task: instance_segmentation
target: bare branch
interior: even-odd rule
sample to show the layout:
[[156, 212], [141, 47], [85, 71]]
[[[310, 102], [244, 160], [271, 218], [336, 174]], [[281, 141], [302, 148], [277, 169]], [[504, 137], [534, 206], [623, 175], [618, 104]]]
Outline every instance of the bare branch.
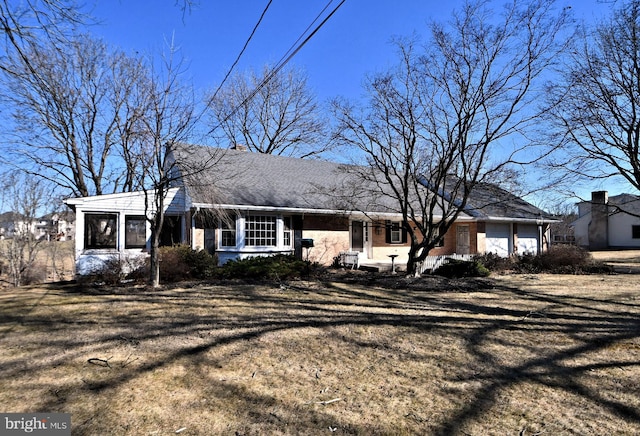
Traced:
[[562, 80], [548, 86], [548, 117], [554, 127], [551, 138], [560, 144], [559, 152], [549, 160], [548, 165], [553, 168], [563, 167], [565, 172], [579, 180], [621, 177], [636, 189], [640, 189], [640, 1], [631, 0], [624, 3], [607, 19], [592, 29], [584, 26], [581, 31], [562, 71]]
[[568, 18], [566, 11], [554, 12], [551, 0], [538, 0], [533, 2], [513, 2], [506, 6], [499, 20], [485, 2], [466, 2], [447, 25], [436, 23], [431, 24], [431, 36], [422, 53], [418, 53], [416, 38], [396, 40], [400, 61], [394, 70], [368, 78], [366, 90], [370, 98], [369, 106], [359, 111], [343, 101], [335, 101], [333, 107], [341, 126], [336, 136], [342, 144], [358, 149], [364, 155], [371, 170], [370, 174], [361, 174], [364, 189], [378, 189], [385, 184], [389, 186], [384, 195], [394, 198], [412, 242], [409, 254], [408, 270], [412, 272], [418, 262], [425, 258], [461, 214], [467, 213], [471, 193], [476, 192], [488, 204], [472, 204], [475, 209], [500, 201], [506, 192], [489, 186], [486, 182], [496, 183], [498, 175], [513, 173], [513, 163], [533, 162], [538, 159], [530, 146], [520, 145], [504, 154], [504, 139], [521, 134], [533, 125], [536, 117], [532, 87], [563, 47], [559, 35]]
[[[254, 71], [233, 76], [227, 85], [216, 93], [210, 105], [213, 111], [213, 121], [223, 132], [226, 139], [232, 146], [245, 145], [250, 151], [272, 154], [301, 157], [306, 157], [319, 154], [329, 149], [330, 144], [327, 140], [326, 121], [320, 116], [320, 109], [313, 95], [307, 85], [307, 78], [301, 70], [291, 69], [279, 70], [276, 75], [267, 65], [260, 73]], [[271, 79], [265, 82], [265, 77], [271, 75]], [[247, 98], [254, 93], [253, 98]]]

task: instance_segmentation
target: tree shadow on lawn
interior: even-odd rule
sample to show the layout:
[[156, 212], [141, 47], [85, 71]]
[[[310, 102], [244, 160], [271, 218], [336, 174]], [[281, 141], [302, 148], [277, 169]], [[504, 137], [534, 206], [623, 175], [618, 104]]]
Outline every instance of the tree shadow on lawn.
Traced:
[[[42, 411], [68, 411], [73, 397], [80, 391], [94, 399], [118, 395], [121, 388], [181, 361], [199, 362], [189, 368], [203, 381], [208, 397], [233, 397], [224, 403], [244, 426], [232, 429], [238, 434], [259, 432], [265, 428], [282, 432], [314, 434], [334, 427], [344, 434], [390, 434], [398, 432], [397, 422], [356, 421], [316, 407], [303, 407], [275, 395], [255, 392], [239, 385], [214, 379], [206, 371], [231, 359], [226, 347], [239, 345], [248, 357], [257, 340], [282, 332], [307, 329], [328, 330], [341, 344], [350, 344], [363, 353], [367, 348], [376, 352], [384, 344], [366, 337], [344, 333], [340, 328], [398, 328], [430, 335], [449, 335], [469, 359], [446, 372], [444, 383], [468, 383], [464, 401], [453, 402], [443, 416], [406, 424], [407, 433], [460, 434], [481, 424], [511, 388], [526, 383], [564, 392], [606, 410], [627, 426], [640, 429], [640, 401], [637, 396], [638, 383], [632, 377], [623, 381], [620, 395], [584, 383], [593, 371], [640, 368], [640, 346], [612, 359], [604, 355], [613, 347], [637, 342], [640, 337], [640, 310], [637, 304], [579, 295], [560, 296], [504, 286], [490, 279], [453, 281], [445, 279], [404, 280], [394, 279], [377, 283], [333, 282], [301, 282], [279, 287], [249, 285], [203, 286], [157, 290], [89, 287], [73, 285], [48, 290], [35, 307], [21, 314], [1, 312], [0, 326], [8, 328], [0, 343], [10, 351], [2, 360], [0, 378], [7, 380], [23, 378], [75, 362], [85, 366], [93, 358], [110, 365], [108, 356], [116, 346], [135, 352], [138, 347], [155, 348], [155, 358], [133, 364], [119, 362], [117, 370], [92, 380], [57, 388], [58, 393], [44, 395], [36, 408]], [[97, 408], [91, 417], [73, 425], [75, 434], [88, 434], [114, 425], [126, 433], [136, 431], [109, 414], [108, 408]], [[388, 354], [396, 354], [399, 362], [425, 360], [425, 350], [419, 349], [413, 354], [388, 342]], [[519, 339], [535, 337], [560, 337], [566, 344], [528, 343]], [[12, 359], [12, 351], [22, 342], [29, 350], [27, 362], [21, 353]], [[34, 385], [26, 388], [47, 392], [47, 385]], [[163, 347], [163, 341], [171, 340], [173, 344]], [[636, 396], [632, 404], [623, 399]]]

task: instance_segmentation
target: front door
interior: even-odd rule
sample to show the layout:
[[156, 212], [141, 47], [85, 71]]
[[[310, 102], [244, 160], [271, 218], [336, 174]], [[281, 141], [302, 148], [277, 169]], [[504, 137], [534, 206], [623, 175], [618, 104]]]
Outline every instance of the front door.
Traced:
[[363, 245], [364, 238], [363, 235], [364, 234], [363, 229], [363, 221], [352, 221], [351, 242], [351, 247], [352, 251], [363, 252], [364, 243]]
[[457, 243], [456, 254], [470, 254], [470, 240], [469, 225], [457, 225]]

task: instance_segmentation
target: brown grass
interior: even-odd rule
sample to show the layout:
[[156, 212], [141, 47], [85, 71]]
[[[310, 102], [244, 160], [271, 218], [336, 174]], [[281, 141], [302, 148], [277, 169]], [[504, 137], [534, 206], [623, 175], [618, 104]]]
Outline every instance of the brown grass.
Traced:
[[[38, 247], [38, 251], [34, 265], [24, 274], [23, 283], [45, 283], [72, 280], [74, 276], [74, 241], [41, 241]], [[0, 258], [0, 293], [4, 287], [11, 287], [12, 281], [8, 274], [8, 265], [6, 260]], [[5, 244], [9, 241], [3, 240], [0, 244]], [[2, 271], [3, 263], [6, 271]]]
[[0, 296], [0, 412], [71, 412], [73, 435], [139, 435], [168, 434], [199, 435], [224, 434], [476, 434], [637, 434], [640, 430], [640, 288], [635, 275], [579, 276], [507, 276], [471, 281], [450, 281], [441, 278], [368, 280], [367, 276], [349, 275], [324, 282], [294, 282], [287, 286], [238, 284], [196, 285], [150, 291], [142, 288], [116, 289], [53, 285], [4, 291]]

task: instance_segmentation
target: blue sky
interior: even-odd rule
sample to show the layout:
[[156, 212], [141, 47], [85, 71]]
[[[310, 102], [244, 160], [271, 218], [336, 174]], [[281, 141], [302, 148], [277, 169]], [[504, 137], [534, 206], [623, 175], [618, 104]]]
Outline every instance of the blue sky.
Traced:
[[[269, 0], [198, 0], [191, 10], [184, 13], [175, 5], [183, 0], [112, 0], [97, 2], [92, 13], [100, 23], [90, 30], [124, 51], [157, 56], [172, 38], [187, 61], [187, 76], [200, 91], [216, 89], [235, 60]], [[290, 63], [306, 70], [311, 88], [322, 102], [337, 96], [358, 99], [362, 94], [362, 83], [366, 74], [386, 69], [396, 61], [396, 52], [390, 42], [392, 36], [428, 35], [428, 22], [448, 20], [454, 8], [462, 4], [462, 0], [347, 0], [336, 13], [302, 49]], [[235, 70], [258, 69], [265, 65], [277, 63], [330, 0], [274, 0]], [[590, 22], [608, 16], [613, 6], [612, 0], [559, 0], [558, 7], [571, 6], [576, 20]], [[585, 197], [593, 189], [608, 189], [612, 195], [629, 190], [628, 185], [611, 181], [605, 186], [584, 186], [578, 192]], [[497, 10], [507, 0], [493, 0]], [[333, 0], [329, 9], [333, 9], [341, 0]]]
[[[268, 0], [199, 0], [192, 10], [183, 15], [175, 0], [102, 0], [95, 7], [92, 12], [101, 23], [91, 30], [127, 52], [135, 51], [146, 54], [158, 54], [172, 37], [189, 63], [188, 75], [198, 89], [214, 89], [220, 82], [240, 51], [266, 5]], [[389, 42], [393, 35], [407, 36], [415, 32], [421, 35], [427, 35], [427, 23], [431, 20], [441, 21], [448, 18], [453, 8], [461, 4], [460, 0], [347, 0], [336, 13], [292, 60], [293, 64], [306, 70], [310, 84], [321, 101], [337, 96], [356, 98], [361, 95], [361, 85], [365, 74], [384, 69], [395, 61], [395, 50]], [[325, 6], [329, 0], [274, 0], [236, 69], [259, 68], [268, 63], [276, 63], [286, 52]], [[588, 20], [605, 15], [612, 6], [599, 0], [561, 0], [558, 5], [570, 5], [578, 19]], [[341, 1], [333, 0], [330, 10]], [[506, 0], [495, 1], [499, 7]]]

